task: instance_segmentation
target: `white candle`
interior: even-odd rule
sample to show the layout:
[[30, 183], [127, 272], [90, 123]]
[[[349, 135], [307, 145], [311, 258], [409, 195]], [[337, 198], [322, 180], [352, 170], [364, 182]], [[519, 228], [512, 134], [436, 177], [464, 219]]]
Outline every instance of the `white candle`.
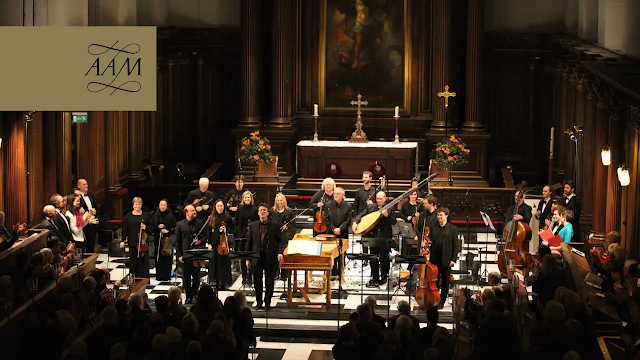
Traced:
[[553, 157], [553, 153], [554, 145], [553, 147], [554, 137], [554, 127], [551, 127], [550, 136], [550, 157]]
[[314, 116], [319, 116], [318, 113], [318, 104], [314, 104]]
[[399, 106], [396, 106], [395, 109], [395, 117], [399, 117]]

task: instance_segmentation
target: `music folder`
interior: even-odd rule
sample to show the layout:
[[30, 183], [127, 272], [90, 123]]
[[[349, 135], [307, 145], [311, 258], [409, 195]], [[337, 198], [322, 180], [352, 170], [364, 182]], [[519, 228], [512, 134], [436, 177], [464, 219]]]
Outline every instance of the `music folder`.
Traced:
[[317, 256], [321, 255], [322, 247], [322, 242], [313, 240], [314, 241], [304, 240], [289, 240], [287, 248], [287, 255], [295, 255], [293, 254], [301, 255], [313, 255]]
[[562, 242], [562, 238], [558, 235], [554, 235], [550, 229], [545, 229], [540, 235], [541, 238], [549, 243], [549, 246], [557, 247], [558, 245], [559, 247]]

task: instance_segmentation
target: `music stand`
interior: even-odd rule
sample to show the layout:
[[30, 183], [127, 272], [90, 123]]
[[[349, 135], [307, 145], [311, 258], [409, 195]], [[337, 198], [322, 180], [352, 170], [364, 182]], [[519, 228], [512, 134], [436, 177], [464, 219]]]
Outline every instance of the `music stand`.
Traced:
[[[412, 271], [413, 265], [420, 264], [426, 264], [426, 257], [419, 255], [409, 255], [405, 256], [401, 255], [396, 255], [395, 262], [399, 264], [408, 263], [409, 273], [409, 278], [406, 286], [405, 287], [405, 293], [409, 298], [409, 307], [411, 304], [411, 289]], [[399, 285], [400, 283], [400, 273], [399, 275]], [[400, 284], [399, 287], [400, 289]]]
[[[496, 233], [497, 231], [493, 224], [489, 215], [485, 212], [480, 211], [480, 214], [485, 225], [488, 228], [486, 234], [485, 254], [484, 269], [480, 276], [480, 280], [488, 276], [487, 264], [488, 258], [488, 238], [489, 228], [492, 232]], [[482, 252], [479, 257], [482, 264]]]
[[[361, 262], [361, 267], [364, 262], [365, 261], [377, 261], [378, 259], [378, 255], [376, 254], [363, 253], [359, 254], [353, 253], [346, 253], [347, 258], [355, 260], [360, 260]], [[364, 293], [364, 271], [360, 271], [361, 273], [361, 303], [364, 303], [363, 297]]]
[[[230, 261], [233, 260], [240, 258], [242, 262], [246, 262], [246, 260], [252, 260], [252, 264], [254, 260], [258, 260], [260, 257], [259, 252], [255, 251], [230, 251], [229, 253]], [[244, 282], [241, 287], [244, 292], [246, 284]], [[246, 276], [250, 276], [249, 270]], [[238, 240], [240, 239], [235, 239]], [[255, 287], [254, 290], [255, 292]]]
[[[205, 249], [191, 249], [189, 250], [185, 250], [183, 254], [183, 263], [186, 263], [188, 261], [213, 261], [213, 250]], [[200, 267], [196, 267], [196, 271], [198, 282], [198, 288], [196, 291], [199, 289], [201, 281], [200, 276]], [[183, 284], [183, 287], [187, 285]]]

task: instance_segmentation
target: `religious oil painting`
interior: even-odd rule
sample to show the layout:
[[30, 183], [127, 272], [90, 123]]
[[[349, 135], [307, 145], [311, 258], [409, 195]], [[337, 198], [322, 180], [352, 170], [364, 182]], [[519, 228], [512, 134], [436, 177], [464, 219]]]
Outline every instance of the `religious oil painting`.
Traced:
[[406, 0], [324, 0], [320, 26], [320, 94], [325, 108], [337, 108], [350, 107], [350, 103], [360, 93], [369, 104], [365, 109], [378, 108], [392, 108], [398, 105], [403, 107], [408, 96], [409, 38], [408, 10]]

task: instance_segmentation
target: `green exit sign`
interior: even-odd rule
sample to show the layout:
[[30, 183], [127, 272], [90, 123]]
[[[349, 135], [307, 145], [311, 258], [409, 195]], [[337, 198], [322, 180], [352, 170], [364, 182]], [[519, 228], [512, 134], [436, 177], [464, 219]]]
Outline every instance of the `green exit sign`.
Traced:
[[75, 112], [73, 113], [72, 114], [72, 122], [75, 123], [88, 123], [88, 113], [84, 112]]

